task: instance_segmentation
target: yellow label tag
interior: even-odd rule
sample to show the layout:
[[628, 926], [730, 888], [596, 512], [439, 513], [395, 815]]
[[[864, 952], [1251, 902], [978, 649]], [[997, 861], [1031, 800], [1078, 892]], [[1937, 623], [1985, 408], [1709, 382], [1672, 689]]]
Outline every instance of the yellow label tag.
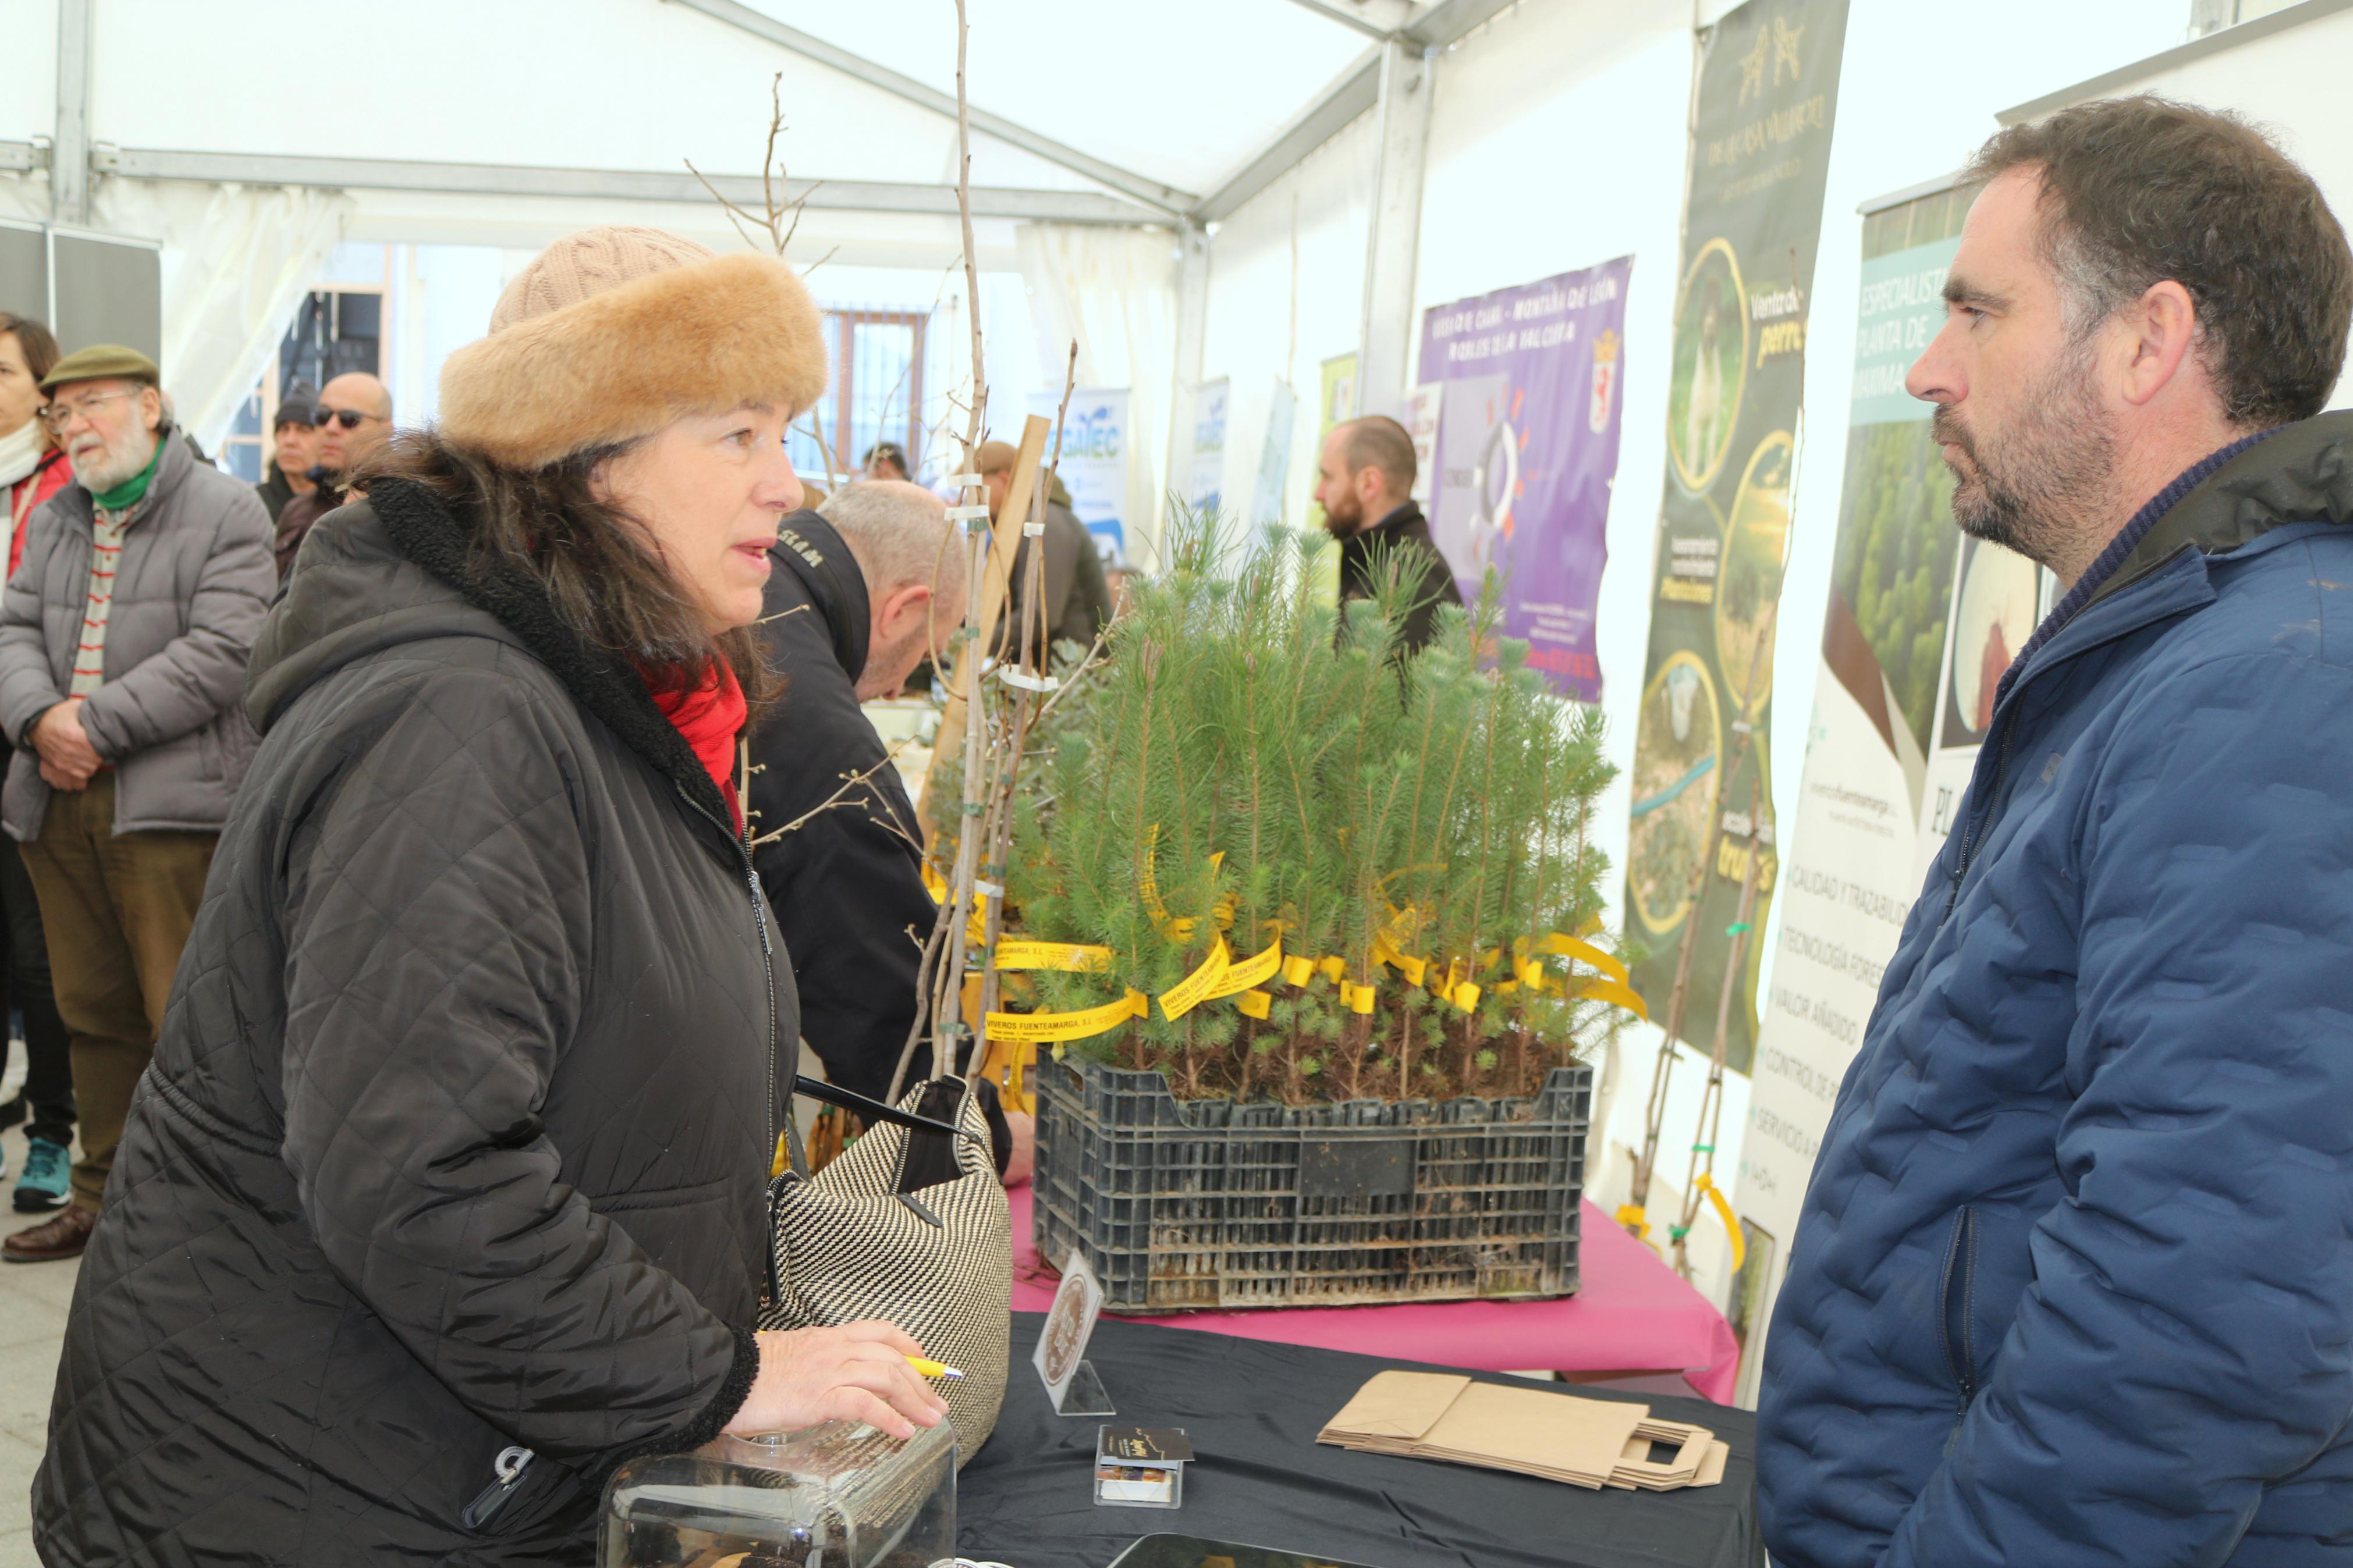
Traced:
[[1620, 1206], [1612, 1216], [1620, 1226], [1628, 1229], [1638, 1237], [1646, 1237], [1649, 1228], [1643, 1206], [1629, 1203]]
[[1358, 985], [1342, 979], [1339, 988], [1343, 1002], [1352, 1011], [1360, 1015], [1368, 1015], [1374, 1011], [1377, 993], [1371, 985]]
[[1160, 995], [1159, 1001], [1164, 1016], [1173, 1022], [1214, 994], [1230, 967], [1230, 954], [1221, 935], [1217, 939], [1210, 954], [1190, 975]]
[[1109, 947], [1020, 940], [1000, 940], [996, 952], [994, 967], [1000, 971], [1047, 970], [1082, 973], [1108, 970], [1114, 955]]
[[1244, 991], [1238, 998], [1237, 1003], [1240, 1009], [1245, 1016], [1257, 1019], [1264, 1020], [1269, 1017], [1271, 1000], [1270, 994], [1260, 990]]
[[1696, 1182], [1697, 1189], [1705, 1195], [1717, 1213], [1728, 1235], [1733, 1250], [1732, 1268], [1736, 1274], [1745, 1262], [1745, 1239], [1741, 1226], [1728, 1200], [1714, 1182], [1712, 1173], [1703, 1172]]
[[1372, 955], [1377, 962], [1397, 969], [1409, 984], [1418, 986], [1424, 985], [1426, 967], [1424, 960], [1407, 956], [1398, 952], [1385, 934], [1376, 940], [1372, 948]]
[[1314, 963], [1305, 955], [1292, 955], [1282, 960], [1282, 978], [1287, 984], [1296, 987], [1305, 986], [1314, 972]]
[[1149, 1000], [1144, 992], [1130, 989], [1122, 1000], [1086, 1010], [1019, 1014], [991, 1012], [986, 1018], [988, 1037], [1017, 1043], [1063, 1041], [1084, 1038], [1108, 1031], [1129, 1018], [1149, 1016]]
[[1465, 981], [1452, 987], [1445, 998], [1465, 1012], [1475, 1011], [1482, 994], [1482, 988], [1478, 984]]
[[1282, 943], [1279, 938], [1274, 943], [1250, 958], [1230, 966], [1217, 987], [1210, 992], [1208, 999], [1215, 999], [1250, 990], [1272, 977], [1282, 962]]
[[1318, 961], [1316, 966], [1328, 980], [1336, 984], [1341, 982], [1346, 971], [1345, 961], [1337, 955], [1328, 955]]
[[1646, 1001], [1629, 986], [1609, 980], [1590, 980], [1574, 987], [1570, 993], [1574, 998], [1599, 1000], [1620, 1006], [1647, 1021], [1649, 1017]]
[[1619, 959], [1599, 948], [1573, 937], [1554, 931], [1544, 938], [1538, 945], [1540, 952], [1587, 963], [1623, 985], [1630, 983], [1629, 970]]
[[1533, 990], [1542, 990], [1547, 977], [1540, 962], [1533, 959], [1514, 960], [1514, 972], [1520, 984]]

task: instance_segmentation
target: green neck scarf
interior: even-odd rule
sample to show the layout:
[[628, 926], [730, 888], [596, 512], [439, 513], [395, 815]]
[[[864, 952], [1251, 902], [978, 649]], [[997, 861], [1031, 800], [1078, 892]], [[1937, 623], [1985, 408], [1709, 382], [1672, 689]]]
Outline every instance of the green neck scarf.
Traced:
[[158, 469], [166, 437], [159, 432], [153, 453], [143, 469], [132, 478], [108, 490], [93, 492], [93, 500], [98, 509], [110, 513], [120, 514], [138, 503], [146, 494]]

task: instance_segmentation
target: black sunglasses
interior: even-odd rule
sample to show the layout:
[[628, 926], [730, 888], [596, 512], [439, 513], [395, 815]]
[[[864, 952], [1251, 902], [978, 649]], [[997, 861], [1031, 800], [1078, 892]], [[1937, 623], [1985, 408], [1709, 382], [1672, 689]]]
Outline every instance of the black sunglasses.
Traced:
[[378, 417], [354, 409], [333, 409], [319, 408], [317, 412], [319, 426], [323, 426], [332, 423], [339, 423], [346, 430], [354, 430], [364, 421]]

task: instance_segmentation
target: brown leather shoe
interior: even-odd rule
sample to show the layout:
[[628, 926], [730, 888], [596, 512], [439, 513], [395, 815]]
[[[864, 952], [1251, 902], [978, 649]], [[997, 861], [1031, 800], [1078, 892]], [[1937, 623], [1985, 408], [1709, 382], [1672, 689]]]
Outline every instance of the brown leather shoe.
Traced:
[[61, 1260], [79, 1257], [85, 1250], [95, 1225], [96, 1212], [74, 1204], [48, 1221], [8, 1236], [0, 1245], [0, 1258], [12, 1264]]

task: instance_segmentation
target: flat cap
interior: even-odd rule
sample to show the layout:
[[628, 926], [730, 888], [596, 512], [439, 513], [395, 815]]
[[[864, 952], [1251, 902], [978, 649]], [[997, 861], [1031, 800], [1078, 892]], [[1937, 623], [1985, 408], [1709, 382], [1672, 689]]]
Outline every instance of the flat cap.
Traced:
[[152, 359], [133, 349], [120, 344], [100, 344], [81, 349], [60, 359], [38, 384], [43, 392], [50, 392], [66, 384], [103, 379], [122, 379], [139, 382], [150, 386], [160, 386], [160, 370]]

